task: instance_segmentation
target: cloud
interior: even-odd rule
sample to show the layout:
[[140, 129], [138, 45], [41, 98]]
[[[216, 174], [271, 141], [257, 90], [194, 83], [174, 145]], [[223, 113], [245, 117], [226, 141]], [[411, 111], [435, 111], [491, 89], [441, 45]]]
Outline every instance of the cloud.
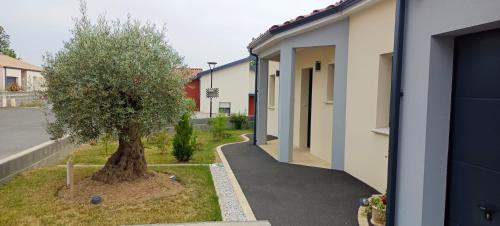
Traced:
[[[242, 58], [248, 55], [246, 47], [252, 38], [265, 31], [274, 24], [278, 24], [302, 14], [307, 14], [315, 9], [324, 7], [337, 1], [317, 0], [318, 1], [263, 0], [246, 1], [240, 0], [218, 0], [212, 1], [194, 0], [87, 0], [88, 13], [91, 18], [96, 18], [100, 13], [111, 19], [118, 18], [124, 19], [129, 13], [134, 18], [144, 21], [149, 21], [158, 25], [166, 24], [167, 30], [167, 37], [172, 46], [182, 55], [189, 66], [207, 68], [206, 61], [216, 61], [222, 64]], [[7, 1], [1, 4], [3, 9], [0, 15], [0, 23], [6, 30], [11, 37], [12, 46], [21, 58], [35, 64], [42, 64], [42, 55], [46, 52], [55, 52], [62, 48], [63, 42], [71, 37], [70, 29], [73, 25], [73, 18], [79, 15], [78, 8], [80, 3], [76, 0], [20, 0], [18, 1]]]

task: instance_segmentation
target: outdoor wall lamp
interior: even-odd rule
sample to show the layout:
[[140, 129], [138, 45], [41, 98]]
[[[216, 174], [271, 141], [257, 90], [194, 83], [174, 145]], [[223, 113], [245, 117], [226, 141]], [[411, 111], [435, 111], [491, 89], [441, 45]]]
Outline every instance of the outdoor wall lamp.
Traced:
[[320, 71], [321, 69], [321, 62], [320, 61], [316, 61], [315, 64], [315, 69], [316, 71]]

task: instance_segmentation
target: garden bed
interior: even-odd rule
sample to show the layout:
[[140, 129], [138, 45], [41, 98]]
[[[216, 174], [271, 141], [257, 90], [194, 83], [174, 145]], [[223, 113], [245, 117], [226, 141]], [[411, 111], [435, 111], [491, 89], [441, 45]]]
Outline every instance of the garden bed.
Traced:
[[[183, 188], [175, 194], [162, 196], [147, 200], [136, 200], [132, 202], [116, 203], [112, 205], [106, 205], [106, 198], [100, 205], [79, 204], [63, 199], [58, 195], [58, 191], [64, 189], [66, 180], [64, 167], [54, 167], [32, 170], [19, 175], [8, 183], [0, 187], [0, 225], [111, 225], [134, 224], [169, 223], [180, 222], [215, 221], [222, 220], [217, 196], [214, 188], [210, 171], [208, 166], [173, 166], [171, 167], [154, 167], [153, 169], [158, 172], [177, 175], [179, 184]], [[86, 178], [96, 171], [99, 167], [76, 167], [75, 172], [75, 178]], [[118, 193], [123, 191], [114, 191]]]
[[[104, 144], [100, 143], [94, 145], [84, 144], [69, 157], [76, 165], [74, 169], [75, 186], [71, 194], [66, 187], [66, 169], [62, 165], [31, 170], [20, 174], [5, 184], [0, 185], [0, 225], [118, 225], [218, 221], [222, 220], [220, 208], [211, 173], [208, 165], [199, 165], [212, 163], [216, 161], [215, 147], [221, 144], [242, 141], [240, 134], [250, 132], [247, 130], [229, 130], [226, 138], [219, 140], [212, 140], [210, 132], [198, 132], [201, 143], [200, 150], [195, 151], [191, 161], [178, 165], [170, 150], [162, 152], [145, 142], [145, 153], [149, 168], [156, 176], [132, 182], [126, 182], [110, 185], [106, 185], [90, 180], [90, 176], [102, 167], [106, 160], [116, 149], [116, 143], [108, 143], [107, 152]], [[90, 199], [93, 194], [102, 196], [102, 203], [96, 205], [90, 204]], [[177, 181], [169, 180], [169, 175], [176, 175]], [[167, 166], [158, 166], [158, 164], [172, 164]]]

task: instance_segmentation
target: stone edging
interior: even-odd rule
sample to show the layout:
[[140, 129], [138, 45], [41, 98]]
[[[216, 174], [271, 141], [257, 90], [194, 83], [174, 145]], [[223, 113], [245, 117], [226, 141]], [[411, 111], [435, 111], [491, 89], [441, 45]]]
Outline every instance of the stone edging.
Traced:
[[240, 136], [244, 139], [244, 141], [231, 143], [220, 145], [216, 147], [216, 150], [221, 160], [224, 165], [224, 168], [230, 181], [241, 207], [246, 217], [247, 221], [256, 221], [255, 215], [254, 214], [241, 188], [225, 156], [222, 151], [222, 147], [228, 145], [248, 142], [250, 140], [246, 135], [248, 134], [244, 134]]

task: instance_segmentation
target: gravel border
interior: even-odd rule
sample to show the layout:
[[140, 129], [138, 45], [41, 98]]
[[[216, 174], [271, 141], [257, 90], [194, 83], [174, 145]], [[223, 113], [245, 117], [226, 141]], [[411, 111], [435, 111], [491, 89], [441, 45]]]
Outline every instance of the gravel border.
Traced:
[[217, 194], [219, 198], [219, 204], [221, 209], [221, 213], [223, 221], [247, 221], [245, 214], [237, 198], [227, 174], [222, 163], [216, 163], [214, 164], [210, 164], [210, 169], [215, 187]]

